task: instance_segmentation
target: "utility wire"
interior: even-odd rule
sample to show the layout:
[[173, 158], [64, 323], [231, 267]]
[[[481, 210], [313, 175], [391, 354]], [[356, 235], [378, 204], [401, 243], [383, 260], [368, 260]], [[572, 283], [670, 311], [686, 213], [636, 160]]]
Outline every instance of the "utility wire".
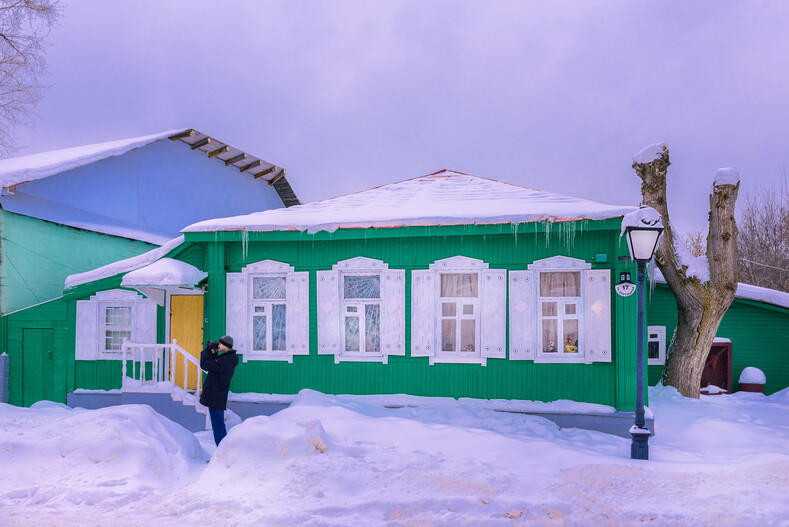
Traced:
[[8, 256], [7, 252], [2, 248], [2, 244], [0, 244], [0, 250], [3, 254], [5, 258], [9, 263], [16, 273], [17, 273], [24, 284], [31, 293], [35, 299], [37, 303], [41, 301], [36, 294], [33, 288], [27, 282], [24, 277], [11, 260]]
[[763, 264], [749, 260], [741, 258], [738, 260], [741, 261], [749, 263], [755, 265], [774, 269], [785, 272], [789, 272], [789, 269], [777, 267], [765, 264]]

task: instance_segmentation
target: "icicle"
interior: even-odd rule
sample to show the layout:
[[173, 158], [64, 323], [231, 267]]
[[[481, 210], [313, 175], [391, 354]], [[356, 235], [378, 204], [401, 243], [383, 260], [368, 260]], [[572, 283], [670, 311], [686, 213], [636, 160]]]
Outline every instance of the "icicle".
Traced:
[[248, 252], [249, 237], [249, 233], [247, 230], [243, 230], [242, 233], [242, 259], [245, 263], [247, 258]]
[[547, 221], [546, 221], [544, 222], [543, 222], [545, 226], [545, 236], [546, 248], [550, 247], [551, 224], [551, 223]]

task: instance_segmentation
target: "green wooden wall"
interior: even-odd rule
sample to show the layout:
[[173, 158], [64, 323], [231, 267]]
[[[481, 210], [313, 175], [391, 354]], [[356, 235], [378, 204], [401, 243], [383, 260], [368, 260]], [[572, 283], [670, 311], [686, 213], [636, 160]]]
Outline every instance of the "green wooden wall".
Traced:
[[[753, 366], [764, 371], [767, 379], [764, 392], [768, 395], [789, 386], [789, 309], [782, 308], [739, 298], [736, 298], [722, 320], [717, 333], [718, 337], [729, 338], [732, 342], [732, 385], [736, 391], [739, 377], [744, 367]], [[670, 341], [676, 327], [677, 319], [676, 302], [668, 287], [664, 284], [657, 284], [649, 300], [648, 309], [648, 325], [666, 325], [666, 339]], [[659, 382], [662, 374], [663, 366], [649, 366], [649, 384], [654, 385]]]
[[[335, 365], [333, 356], [317, 356], [317, 316], [313, 306], [310, 315], [310, 356], [295, 356], [292, 364], [274, 361], [250, 361], [238, 367], [231, 389], [235, 392], [294, 393], [305, 387], [329, 393], [367, 394], [380, 393], [407, 393], [416, 395], [541, 400], [571, 399], [615, 406], [625, 410], [633, 409], [635, 402], [635, 297], [620, 298], [612, 290], [612, 312], [617, 313], [612, 330], [614, 362], [589, 364], [536, 364], [531, 361], [510, 361], [506, 359], [488, 359], [487, 366], [463, 364], [428, 364], [428, 358], [390, 357], [389, 364], [342, 362]], [[302, 233], [252, 233], [247, 241], [221, 241], [230, 237], [228, 233], [202, 235], [206, 248], [204, 270], [209, 273], [209, 285], [206, 297], [206, 338], [217, 339], [225, 332], [225, 265], [228, 272], [238, 272], [247, 264], [266, 259], [281, 261], [294, 265], [296, 271], [309, 271], [311, 284], [310, 305], [316, 306], [315, 271], [330, 269], [338, 261], [360, 256], [383, 260], [392, 268], [411, 270], [427, 268], [435, 260], [460, 255], [482, 259], [492, 268], [525, 269], [532, 261], [559, 254], [595, 262], [593, 268], [610, 268], [614, 279], [620, 270], [631, 270], [631, 263], [618, 260], [628, 249], [619, 243], [618, 232], [596, 222], [581, 225], [553, 226], [550, 234], [533, 225], [523, 225], [516, 234], [510, 226], [488, 226], [486, 234], [477, 234], [482, 228], [468, 226], [357, 231], [353, 237], [348, 232], [320, 233], [313, 236]], [[410, 350], [410, 309], [411, 273], [406, 272], [406, 348]]]
[[139, 255], [157, 246], [143, 242], [74, 228], [6, 211], [0, 209], [0, 248], [0, 291], [0, 312], [7, 313], [61, 296], [65, 279], [68, 275], [87, 271], [123, 259]]

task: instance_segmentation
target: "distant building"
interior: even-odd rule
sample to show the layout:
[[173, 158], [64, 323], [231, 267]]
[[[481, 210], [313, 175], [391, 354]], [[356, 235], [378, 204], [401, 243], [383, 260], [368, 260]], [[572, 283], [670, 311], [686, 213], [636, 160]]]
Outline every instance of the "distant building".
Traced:
[[287, 182], [284, 169], [248, 154], [197, 131], [180, 129], [147, 136], [0, 160], [0, 311], [4, 314], [60, 296], [66, 276], [146, 252], [175, 237], [184, 225], [205, 219], [240, 214], [298, 204], [298, 200]]

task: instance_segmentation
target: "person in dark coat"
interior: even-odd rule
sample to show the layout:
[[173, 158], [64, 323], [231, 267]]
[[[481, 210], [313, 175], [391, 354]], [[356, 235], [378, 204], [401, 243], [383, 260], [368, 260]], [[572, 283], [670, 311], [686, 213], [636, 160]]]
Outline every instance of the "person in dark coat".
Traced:
[[212, 426], [215, 442], [217, 446], [227, 434], [224, 419], [224, 413], [226, 409], [230, 383], [239, 360], [236, 351], [232, 348], [234, 339], [230, 336], [224, 336], [217, 342], [209, 341], [201, 354], [200, 366], [207, 374], [200, 398], [200, 403], [208, 408]]

